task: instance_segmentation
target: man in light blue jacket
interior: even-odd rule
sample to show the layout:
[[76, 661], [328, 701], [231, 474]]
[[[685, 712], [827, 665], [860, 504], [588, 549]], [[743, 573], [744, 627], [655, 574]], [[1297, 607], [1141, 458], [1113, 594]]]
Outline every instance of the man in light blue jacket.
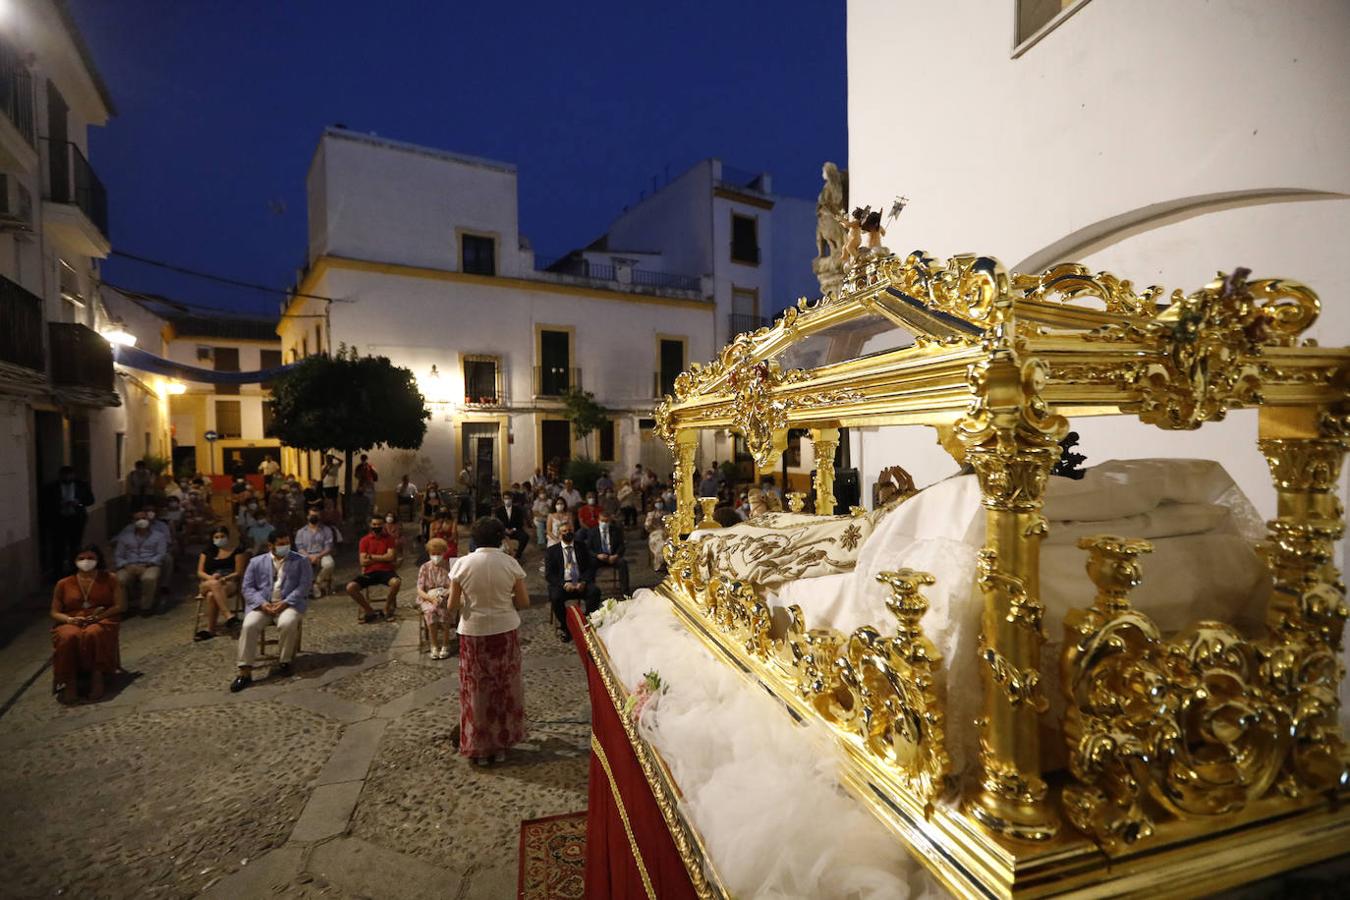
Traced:
[[307, 606], [313, 579], [312, 568], [305, 556], [292, 550], [290, 534], [282, 532], [274, 534], [267, 551], [253, 558], [246, 569], [241, 587], [246, 612], [239, 641], [238, 674], [229, 687], [232, 692], [240, 691], [252, 682], [252, 670], [257, 658], [261, 634], [267, 624], [276, 624], [279, 634], [279, 663], [276, 674], [284, 677], [289, 675], [298, 640], [301, 618]]

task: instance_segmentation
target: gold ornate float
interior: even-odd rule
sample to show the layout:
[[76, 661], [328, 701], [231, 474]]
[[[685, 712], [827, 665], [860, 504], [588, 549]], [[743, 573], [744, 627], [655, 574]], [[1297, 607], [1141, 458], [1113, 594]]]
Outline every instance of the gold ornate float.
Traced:
[[[1008, 274], [992, 257], [959, 256], [945, 262], [917, 253], [863, 257], [835, 294], [791, 308], [773, 326], [737, 336], [711, 365], [691, 367], [658, 409], [658, 430], [676, 457], [678, 505], [668, 533], [687, 536], [696, 522], [692, 475], [700, 430], [731, 428], [743, 436], [759, 467], [773, 466], [790, 427], [808, 429], [819, 447], [831, 451], [844, 426], [923, 424], [980, 479], [987, 533], [975, 580], [984, 598], [978, 655], [984, 677], [977, 772], [962, 779], [953, 773], [945, 744], [943, 699], [932, 689], [943, 665], [920, 627], [930, 575], [907, 570], [885, 573], [894, 621], [844, 634], [810, 627], [797, 606], [776, 631], [761, 587], [700, 566], [695, 544], [677, 537], [666, 546], [670, 575], [660, 588], [689, 628], [732, 665], [773, 692], [794, 716], [823, 719], [839, 741], [842, 780], [953, 892], [969, 897], [1020, 897], [1081, 892], [1183, 895], [1208, 892], [1344, 853], [1350, 842], [1346, 745], [1337, 723], [1345, 588], [1331, 559], [1344, 525], [1336, 491], [1347, 441], [1349, 352], [1299, 340], [1320, 312], [1316, 294], [1299, 283], [1232, 272], [1189, 295], [1148, 288], [1066, 263], [1039, 275]], [[1104, 535], [1085, 539], [1083, 605], [1060, 622], [1047, 621], [1038, 593], [1043, 494], [1071, 416], [1125, 414], [1165, 429], [1195, 429], [1242, 407], [1259, 407], [1259, 448], [1268, 460], [1280, 500], [1262, 551], [1275, 581], [1265, 635], [1250, 638], [1223, 622], [1201, 621], [1176, 634], [1165, 634], [1129, 602], [1148, 542]], [[1043, 753], [1041, 719], [1049, 706], [1040, 679], [1041, 648], [1049, 628], [1064, 629], [1062, 754]], [[904, 328], [916, 337], [912, 346], [860, 356], [861, 340], [882, 327]], [[782, 363], [792, 350], [828, 335], [835, 360], [795, 369]], [[817, 509], [834, 505], [829, 466], [817, 472]], [[1069, 761], [1051, 772], [1047, 757]]]

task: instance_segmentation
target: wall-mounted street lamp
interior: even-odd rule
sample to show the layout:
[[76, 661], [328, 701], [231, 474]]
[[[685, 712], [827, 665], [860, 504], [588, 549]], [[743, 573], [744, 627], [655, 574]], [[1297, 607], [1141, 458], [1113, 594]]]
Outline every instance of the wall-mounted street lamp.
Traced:
[[137, 342], [137, 337], [126, 330], [122, 323], [117, 321], [111, 321], [107, 328], [98, 332], [109, 344], [134, 347]]

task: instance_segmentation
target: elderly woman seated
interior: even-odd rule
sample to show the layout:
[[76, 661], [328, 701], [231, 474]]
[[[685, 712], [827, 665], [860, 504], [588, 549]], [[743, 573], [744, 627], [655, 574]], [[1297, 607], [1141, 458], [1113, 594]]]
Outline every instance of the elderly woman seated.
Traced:
[[50, 614], [56, 625], [52, 628], [54, 678], [62, 703], [72, 703], [78, 698], [77, 677], [81, 671], [90, 673], [89, 700], [101, 700], [105, 690], [105, 677], [117, 670], [119, 663], [119, 620], [125, 609], [125, 595], [117, 578], [107, 570], [101, 551], [93, 545], [80, 549], [75, 556], [76, 573], [60, 580], [54, 588]]

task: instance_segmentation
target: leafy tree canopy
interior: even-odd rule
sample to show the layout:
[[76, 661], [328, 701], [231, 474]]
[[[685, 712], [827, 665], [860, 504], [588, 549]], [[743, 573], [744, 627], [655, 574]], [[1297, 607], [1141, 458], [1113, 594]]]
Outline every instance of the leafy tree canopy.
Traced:
[[419, 449], [425, 436], [430, 415], [411, 370], [393, 365], [387, 357], [357, 355], [356, 349], [343, 347], [334, 356], [312, 355], [274, 380], [272, 390], [274, 409], [274, 433], [284, 444], [304, 450], [358, 452], [382, 446], [404, 449]]
[[590, 434], [604, 425], [609, 421], [608, 410], [595, 401], [593, 393], [573, 386], [563, 395], [564, 407], [563, 416], [570, 421], [577, 437], [587, 441]]

